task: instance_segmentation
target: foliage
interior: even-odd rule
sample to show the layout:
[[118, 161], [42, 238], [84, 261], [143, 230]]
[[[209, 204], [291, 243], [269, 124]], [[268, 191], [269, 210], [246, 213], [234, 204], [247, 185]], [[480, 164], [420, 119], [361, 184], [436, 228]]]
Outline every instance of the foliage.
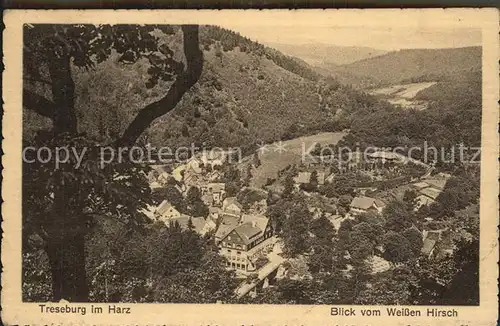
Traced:
[[413, 256], [418, 257], [420, 254], [423, 244], [422, 234], [415, 228], [413, 226], [412, 228], [406, 229], [402, 234], [403, 237], [407, 239], [410, 245], [410, 248], [413, 254]]
[[399, 234], [390, 230], [384, 237], [383, 243], [384, 249], [383, 257], [387, 260], [393, 263], [401, 263], [406, 261], [411, 258], [412, 254], [412, 248], [410, 242], [406, 238]]
[[308, 248], [307, 243], [309, 236], [308, 232], [311, 219], [312, 218], [307, 206], [303, 201], [296, 200], [288, 207], [290, 208], [287, 214], [287, 218], [286, 222], [283, 226], [282, 236], [284, 244], [284, 252], [288, 255], [292, 257], [305, 252]]
[[209, 212], [207, 205], [203, 202], [201, 196], [201, 192], [198, 187], [190, 187], [186, 195], [186, 199], [188, 210], [187, 210], [190, 216], [201, 217], [207, 217]]
[[[23, 162], [23, 208], [24, 238], [35, 234], [42, 239], [50, 264], [52, 276], [52, 299], [57, 301], [63, 298], [72, 301], [87, 301], [89, 297], [89, 287], [85, 270], [85, 235], [94, 228], [96, 216], [114, 218], [131, 227], [141, 228], [147, 220], [142, 212], [150, 202], [150, 190], [147, 183], [147, 168], [139, 164], [132, 164], [129, 159], [118, 157], [117, 163], [104, 166], [98, 156], [104, 146], [109, 145], [116, 151], [117, 146], [134, 144], [154, 119], [174, 109], [184, 93], [197, 81], [202, 69], [202, 54], [198, 48], [198, 27], [185, 25], [180, 28], [166, 25], [90, 25], [26, 24], [24, 28], [23, 79], [23, 108], [36, 112], [39, 117], [29, 115], [34, 119], [42, 117], [52, 120], [48, 130], [33, 130], [32, 134], [25, 133], [24, 146], [45, 147], [54, 151], [60, 147], [84, 153], [81, 163], [70, 157], [62, 166], [43, 164], [37, 160], [32, 163]], [[173, 81], [158, 100], [119, 114], [113, 109], [99, 116], [109, 120], [95, 119], [99, 133], [93, 135], [79, 134], [80, 128], [86, 127], [81, 116], [95, 114], [94, 109], [84, 113], [79, 111], [86, 97], [75, 88], [80, 85], [73, 80], [81, 71], [84, 75], [113, 56], [121, 64], [134, 64], [148, 59], [145, 87], [150, 88]], [[176, 35], [181, 29], [184, 41], [184, 51], [187, 69], [182, 61], [178, 61], [166, 41], [171, 35]], [[106, 111], [106, 100], [96, 106]], [[132, 121], [122, 125], [123, 120], [131, 117]], [[29, 119], [25, 124], [32, 127]]]
[[415, 215], [412, 209], [408, 209], [410, 208], [408, 204], [402, 201], [398, 200], [394, 200], [389, 202], [383, 210], [382, 213], [386, 220], [386, 226], [387, 230], [391, 230], [397, 232], [401, 232], [406, 229], [412, 226], [415, 222]]

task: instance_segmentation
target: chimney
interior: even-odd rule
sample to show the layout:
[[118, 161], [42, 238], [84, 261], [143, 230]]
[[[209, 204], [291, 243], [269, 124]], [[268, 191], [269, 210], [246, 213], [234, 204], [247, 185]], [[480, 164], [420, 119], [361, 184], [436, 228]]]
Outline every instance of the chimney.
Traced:
[[257, 225], [256, 221], [252, 221], [252, 227], [256, 228], [257, 226]]

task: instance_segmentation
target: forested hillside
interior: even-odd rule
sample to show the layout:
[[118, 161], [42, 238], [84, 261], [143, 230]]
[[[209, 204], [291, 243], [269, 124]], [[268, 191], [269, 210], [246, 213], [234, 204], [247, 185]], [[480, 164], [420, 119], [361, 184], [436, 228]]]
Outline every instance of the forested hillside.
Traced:
[[471, 71], [481, 71], [481, 47], [466, 47], [464, 48], [436, 49], [408, 49], [396, 51], [337, 67], [331, 67], [332, 75], [345, 74], [350, 74], [360, 77], [364, 77], [375, 82], [380, 86], [408, 82], [436, 81], [451, 76]]
[[409, 148], [411, 146], [423, 146], [425, 140], [429, 145], [449, 150], [453, 145], [457, 146], [462, 143], [466, 146], [479, 147], [481, 142], [482, 81], [480, 72], [460, 75], [460, 78], [447, 79], [432, 86], [417, 94], [417, 98], [430, 101], [429, 108], [423, 111], [411, 110], [403, 110], [389, 106], [385, 109], [369, 114], [354, 113], [351, 122], [351, 135], [341, 142], [352, 145], [359, 141], [362, 145], [389, 146], [401, 146]]
[[[323, 131], [336, 131], [346, 127], [341, 118], [357, 110], [373, 110], [375, 106], [384, 104], [367, 95], [340, 84], [334, 79], [322, 77], [303, 61], [290, 57], [231, 31], [213, 26], [201, 26], [200, 31], [200, 45], [204, 53], [203, 71], [200, 80], [183, 98], [174, 111], [155, 121], [142, 140], [151, 142], [155, 146], [173, 146], [188, 145], [193, 142], [207, 146], [243, 146], [244, 150], [252, 150], [256, 143], [275, 141]], [[144, 58], [130, 65], [119, 56], [112, 54], [109, 59], [99, 64], [93, 70], [74, 69], [76, 89], [76, 108], [80, 118], [79, 128], [98, 139], [110, 140], [121, 134], [139, 108], [158, 99], [169, 82], [160, 80], [157, 85], [149, 85], [148, 74], [150, 63]], [[171, 49], [179, 49], [182, 45], [179, 33], [168, 36], [165, 40]], [[25, 117], [36, 130], [40, 124], [40, 119], [33, 119], [34, 113], [26, 112]], [[25, 135], [30, 134], [31, 127], [25, 129]]]

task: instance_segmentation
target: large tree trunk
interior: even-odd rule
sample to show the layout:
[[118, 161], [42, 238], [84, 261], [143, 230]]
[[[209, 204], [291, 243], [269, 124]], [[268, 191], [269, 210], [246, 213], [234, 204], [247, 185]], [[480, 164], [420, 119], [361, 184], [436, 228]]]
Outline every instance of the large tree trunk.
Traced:
[[52, 278], [52, 283], [53, 301], [57, 301], [64, 299], [73, 302], [88, 302], [88, 295], [89, 291], [86, 278], [85, 263], [85, 240], [82, 233], [70, 236], [62, 230], [61, 234], [58, 237], [52, 236], [49, 241], [46, 249], [49, 259]]
[[77, 123], [74, 105], [74, 97], [75, 85], [72, 76], [69, 53], [60, 57], [61, 58], [54, 58], [49, 67], [49, 73], [51, 78], [52, 84], [51, 83], [53, 101], [56, 109], [53, 113], [53, 128], [55, 134], [66, 133], [70, 133], [75, 134], [77, 131]]
[[[49, 234], [46, 250], [49, 258], [52, 278], [53, 301], [63, 300], [83, 302], [88, 301], [89, 291], [86, 275], [85, 264], [85, 229], [78, 213], [73, 212], [69, 209], [71, 200], [78, 192], [76, 185], [64, 184], [61, 177], [54, 193], [53, 216], [48, 226]], [[77, 134], [77, 124], [74, 103], [74, 94], [75, 88], [71, 73], [70, 59], [69, 55], [62, 55], [58, 58], [54, 58], [49, 67], [49, 71], [52, 83], [52, 95], [55, 106], [53, 121], [54, 136], [64, 133]]]

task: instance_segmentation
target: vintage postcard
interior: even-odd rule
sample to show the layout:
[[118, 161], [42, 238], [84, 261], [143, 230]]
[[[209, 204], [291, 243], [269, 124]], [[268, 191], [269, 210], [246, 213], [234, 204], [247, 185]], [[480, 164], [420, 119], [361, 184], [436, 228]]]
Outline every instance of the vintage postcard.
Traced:
[[499, 12], [495, 9], [409, 10], [252, 10], [192, 11], [186, 10], [8, 11], [4, 14], [3, 135], [2, 231], [2, 322], [8, 325], [440, 325], [472, 326], [497, 324], [498, 232]]

